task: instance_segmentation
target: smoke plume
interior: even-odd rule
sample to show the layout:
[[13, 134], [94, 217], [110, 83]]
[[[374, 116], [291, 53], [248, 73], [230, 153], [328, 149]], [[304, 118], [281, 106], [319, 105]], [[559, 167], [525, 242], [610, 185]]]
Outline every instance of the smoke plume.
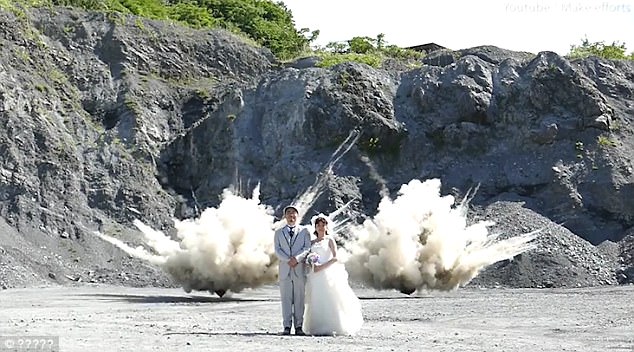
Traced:
[[227, 291], [239, 292], [246, 288], [253, 288], [275, 282], [277, 277], [277, 262], [273, 248], [273, 238], [275, 225], [272, 209], [259, 203], [259, 187], [256, 187], [251, 198], [244, 198], [228, 190], [224, 191], [221, 202], [217, 208], [206, 208], [198, 218], [181, 221], [175, 219], [178, 241], [173, 240], [161, 232], [153, 229], [137, 220], [135, 224], [145, 236], [145, 242], [156, 254], [150, 252], [142, 247], [133, 248], [117, 239], [104, 235], [99, 236], [119, 247], [131, 255], [160, 266], [187, 292], [194, 290], [214, 292], [221, 296]]
[[497, 240], [497, 235], [490, 234], [488, 228], [492, 222], [481, 222], [467, 225], [467, 203], [456, 204], [453, 195], [440, 196], [440, 180], [432, 179], [424, 182], [413, 180], [402, 186], [396, 199], [384, 197], [379, 205], [377, 214], [360, 225], [351, 228], [351, 240], [344, 245], [350, 252], [346, 266], [352, 278], [363, 282], [377, 289], [395, 289], [408, 294], [422, 288], [444, 290], [454, 289], [469, 282], [485, 267], [498, 261], [511, 258], [534, 247], [531, 241], [536, 237], [534, 233], [503, 240]]
[[[488, 233], [489, 221], [467, 225], [467, 203], [455, 204], [453, 196], [440, 196], [440, 180], [434, 179], [423, 182], [414, 180], [402, 186], [397, 198], [393, 200], [386, 195], [379, 204], [377, 214], [360, 225], [356, 225], [344, 215], [343, 208], [328, 215], [330, 229], [341, 238], [349, 238], [337, 255], [346, 265], [352, 280], [361, 281], [377, 289], [395, 289], [408, 294], [422, 288], [445, 290], [454, 289], [469, 282], [485, 267], [498, 261], [512, 258], [516, 255], [533, 248], [534, 233], [499, 241], [496, 235]], [[246, 288], [254, 288], [276, 282], [278, 269], [273, 247], [274, 230], [284, 225], [286, 221], [275, 222], [272, 208], [259, 202], [259, 185], [250, 198], [244, 198], [229, 190], [224, 190], [219, 207], [205, 209], [199, 218], [175, 221], [177, 236], [176, 241], [137, 220], [135, 224], [144, 235], [146, 247], [131, 247], [115, 238], [100, 234], [101, 238], [121, 248], [129, 254], [161, 267], [188, 292], [192, 290], [207, 291], [223, 296], [226, 291], [239, 292]], [[321, 177], [327, 177], [326, 172], [295, 202], [304, 217], [322, 188]], [[345, 231], [349, 236], [341, 236]]]

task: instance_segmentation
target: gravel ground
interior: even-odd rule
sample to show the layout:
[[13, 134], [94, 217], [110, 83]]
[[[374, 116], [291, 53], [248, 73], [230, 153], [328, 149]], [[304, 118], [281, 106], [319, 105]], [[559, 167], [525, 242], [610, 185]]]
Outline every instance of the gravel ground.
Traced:
[[559, 287], [588, 287], [618, 284], [617, 273], [619, 262], [620, 245], [607, 241], [597, 247], [561, 226], [525, 207], [519, 202], [498, 201], [491, 204], [483, 210], [476, 210], [472, 216], [478, 220], [486, 219], [496, 221], [491, 231], [500, 235], [504, 238], [534, 231], [539, 231], [535, 249], [517, 256], [511, 261], [502, 261], [485, 268], [469, 285], [493, 287], [498, 286], [519, 288], [524, 287], [540, 288]]
[[89, 349], [108, 351], [265, 351], [275, 350], [336, 351], [634, 351], [634, 313], [629, 303], [634, 299], [634, 286], [556, 289], [462, 289], [451, 292], [424, 292], [409, 297], [392, 291], [355, 290], [362, 300], [365, 325], [356, 337], [280, 337], [280, 306], [277, 287], [273, 286], [248, 291], [221, 299], [204, 293], [188, 294], [179, 289], [161, 288], [135, 288], [87, 284], [74, 287], [53, 287], [4, 290], [0, 292], [0, 336], [60, 336], [60, 351], [85, 351]]

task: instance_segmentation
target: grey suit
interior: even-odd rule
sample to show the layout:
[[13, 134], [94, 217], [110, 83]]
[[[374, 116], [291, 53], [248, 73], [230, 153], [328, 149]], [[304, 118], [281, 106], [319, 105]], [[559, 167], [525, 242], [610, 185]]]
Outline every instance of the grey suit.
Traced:
[[[310, 249], [311, 244], [310, 233], [306, 228], [300, 225], [296, 225], [294, 231], [295, 235], [291, 238], [289, 234], [289, 227], [286, 226], [276, 231], [274, 239], [275, 252], [279, 260], [279, 282], [281, 298], [283, 321], [283, 325], [286, 329], [292, 327], [292, 319], [296, 328], [301, 328], [303, 324], [305, 284], [306, 280], [306, 271], [303, 262]], [[293, 255], [300, 263], [292, 269], [288, 262]]]

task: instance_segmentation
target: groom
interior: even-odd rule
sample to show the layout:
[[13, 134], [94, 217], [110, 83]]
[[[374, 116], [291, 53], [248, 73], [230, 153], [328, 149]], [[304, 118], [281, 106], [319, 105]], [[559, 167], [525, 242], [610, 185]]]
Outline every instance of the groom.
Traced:
[[309, 231], [301, 225], [297, 225], [298, 210], [292, 206], [288, 206], [284, 208], [284, 215], [287, 225], [275, 232], [274, 242], [275, 252], [279, 260], [279, 283], [281, 299], [284, 331], [282, 335], [290, 335], [293, 321], [295, 328], [295, 335], [305, 335], [302, 329], [303, 322], [306, 273], [303, 263], [310, 249], [311, 243]]

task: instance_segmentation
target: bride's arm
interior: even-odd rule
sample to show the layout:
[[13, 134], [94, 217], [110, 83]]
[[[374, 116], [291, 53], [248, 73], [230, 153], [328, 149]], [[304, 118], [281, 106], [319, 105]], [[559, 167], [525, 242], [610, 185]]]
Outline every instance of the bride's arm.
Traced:
[[337, 249], [336, 244], [334, 240], [335, 239], [329, 238], [329, 246], [333, 255], [333, 259], [334, 257], [336, 260], [337, 254]]
[[315, 265], [314, 270], [314, 272], [318, 272], [327, 268], [334, 263], [337, 262], [336, 251], [336, 246], [333, 239], [331, 237], [329, 240], [329, 246], [333, 254], [333, 257], [327, 262], [323, 264], [319, 265]]
[[325, 269], [329, 267], [330, 265], [334, 264], [337, 260], [337, 258], [331, 258], [328, 262], [314, 266], [314, 269], [313, 269], [315, 273]]

